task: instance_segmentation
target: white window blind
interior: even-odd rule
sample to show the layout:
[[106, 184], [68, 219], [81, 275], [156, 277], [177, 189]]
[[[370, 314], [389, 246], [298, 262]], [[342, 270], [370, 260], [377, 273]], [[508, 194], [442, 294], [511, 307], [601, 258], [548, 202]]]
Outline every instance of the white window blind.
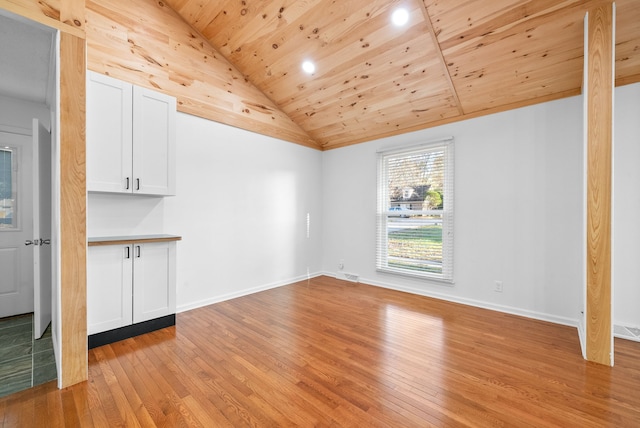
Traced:
[[377, 259], [377, 269], [381, 271], [435, 279], [453, 282], [453, 235], [454, 169], [453, 138], [448, 138], [418, 146], [379, 153], [378, 184]]

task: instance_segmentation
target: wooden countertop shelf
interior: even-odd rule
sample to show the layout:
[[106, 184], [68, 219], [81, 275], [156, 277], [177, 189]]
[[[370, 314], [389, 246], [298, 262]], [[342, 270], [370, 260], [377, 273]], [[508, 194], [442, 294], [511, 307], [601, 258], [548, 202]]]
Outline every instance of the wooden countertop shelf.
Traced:
[[182, 240], [182, 236], [163, 234], [153, 234], [149, 235], [140, 235], [122, 236], [100, 237], [88, 237], [88, 246], [118, 245], [126, 244], [141, 243], [168, 242], [166, 241], [178, 241]]

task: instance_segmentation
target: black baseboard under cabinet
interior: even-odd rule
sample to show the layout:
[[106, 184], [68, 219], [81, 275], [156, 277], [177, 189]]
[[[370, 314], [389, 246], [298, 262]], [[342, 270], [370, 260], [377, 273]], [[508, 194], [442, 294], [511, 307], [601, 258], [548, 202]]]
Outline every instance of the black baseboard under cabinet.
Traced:
[[166, 316], [146, 321], [99, 333], [93, 334], [88, 336], [88, 348], [90, 349], [108, 344], [122, 340], [167, 327], [174, 326], [176, 323], [176, 314], [172, 314]]

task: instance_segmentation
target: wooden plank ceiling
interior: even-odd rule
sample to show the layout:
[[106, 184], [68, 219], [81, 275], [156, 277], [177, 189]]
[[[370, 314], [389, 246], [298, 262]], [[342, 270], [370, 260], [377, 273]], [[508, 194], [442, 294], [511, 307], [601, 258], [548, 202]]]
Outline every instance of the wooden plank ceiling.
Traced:
[[[494, 112], [577, 94], [581, 91], [583, 59], [583, 19], [586, 11], [602, 1], [556, 0], [348, 0], [165, 0], [167, 4], [239, 72], [269, 99], [263, 103], [274, 105], [310, 138], [303, 143], [326, 150]], [[617, 5], [616, 82], [626, 84], [640, 81], [640, 0], [618, 0]], [[408, 25], [398, 28], [390, 22], [391, 13], [399, 6], [407, 7], [410, 15]], [[310, 75], [301, 70], [303, 60], [314, 60], [317, 70]], [[264, 133], [264, 126], [259, 126], [254, 131]]]

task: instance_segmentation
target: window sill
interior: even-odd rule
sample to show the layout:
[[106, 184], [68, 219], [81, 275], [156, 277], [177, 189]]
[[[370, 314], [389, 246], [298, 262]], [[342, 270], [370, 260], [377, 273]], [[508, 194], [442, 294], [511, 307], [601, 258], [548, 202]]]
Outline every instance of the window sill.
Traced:
[[452, 287], [454, 286], [454, 279], [445, 279], [441, 277], [423, 274], [414, 273], [392, 269], [376, 268], [376, 271], [385, 274], [400, 276], [432, 282], [437, 283], [441, 285]]

